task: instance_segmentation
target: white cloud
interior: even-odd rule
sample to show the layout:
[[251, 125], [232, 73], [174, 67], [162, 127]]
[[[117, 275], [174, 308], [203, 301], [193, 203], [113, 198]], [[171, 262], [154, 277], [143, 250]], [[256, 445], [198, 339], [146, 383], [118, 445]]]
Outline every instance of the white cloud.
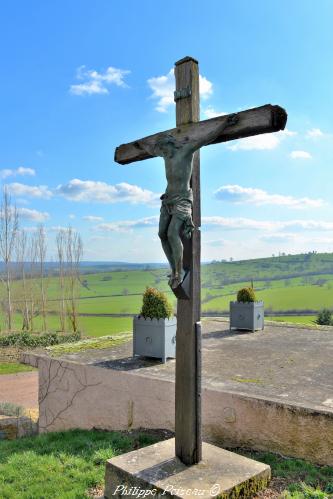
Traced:
[[91, 222], [98, 222], [103, 221], [103, 217], [90, 215], [86, 215], [88, 216], [82, 216], [83, 220]]
[[219, 239], [215, 239], [217, 240], [213, 240], [203, 241], [205, 245], [206, 244], [208, 246], [220, 248], [224, 246], [225, 244], [225, 240]]
[[4, 169], [0, 170], [0, 178], [4, 179], [9, 177], [12, 176], [35, 176], [36, 173], [34, 169], [25, 167], [19, 167], [16, 169]]
[[279, 233], [275, 234], [271, 234], [260, 236], [260, 240], [270, 243], [283, 243], [288, 243], [296, 240], [298, 235], [291, 233]]
[[317, 245], [322, 244], [333, 245], [333, 237], [325, 236], [315, 236], [301, 235], [298, 233], [278, 233], [276, 234], [266, 235], [260, 236], [260, 240], [266, 242], [275, 244], [276, 243], [282, 244], [292, 242], [295, 244], [297, 243]]
[[201, 98], [206, 99], [210, 97], [212, 95], [213, 91], [213, 84], [205, 77], [201, 75], [199, 75], [199, 86], [200, 96]]
[[75, 219], [76, 217], [76, 215], [74, 214], [69, 214], [69, 218], [71, 219]]
[[153, 205], [157, 203], [159, 199], [159, 195], [151, 191], [138, 186], [125, 183], [120, 183], [115, 185], [111, 185], [104, 182], [87, 180], [85, 181], [78, 179], [73, 179], [66, 184], [60, 185], [56, 188], [56, 192], [61, 195], [70, 200], [75, 201], [106, 203], [126, 202], [134, 204], [140, 203]]
[[108, 86], [115, 85], [121, 87], [127, 87], [127, 86], [124, 80], [125, 76], [131, 71], [115, 68], [111, 66], [107, 68], [105, 72], [99, 72], [95, 70], [88, 70], [84, 65], [77, 69], [77, 79], [82, 81], [82, 83], [74, 84], [70, 86], [70, 93], [77, 95], [109, 94]]
[[329, 231], [333, 230], [333, 222], [320, 221], [314, 220], [292, 220], [285, 222], [279, 222], [282, 230], [301, 230], [308, 231], [306, 230], [315, 231]]
[[17, 183], [11, 183], [7, 185], [8, 189], [11, 194], [18, 197], [27, 196], [37, 198], [45, 199], [49, 199], [52, 197], [52, 193], [47, 186], [30, 186], [25, 184]]
[[14, 171], [16, 175], [18, 175], [25, 176], [23, 175], [30, 176], [35, 176], [36, 173], [34, 169], [26, 167], [19, 167], [15, 170]]
[[290, 153], [290, 157], [293, 159], [311, 159], [312, 157], [310, 153], [306, 151], [300, 150], [295, 150]]
[[43, 222], [49, 218], [49, 213], [45, 212], [41, 212], [34, 209], [22, 208], [18, 208], [18, 213], [20, 218], [27, 220], [41, 223], [42, 222]]
[[284, 221], [268, 220], [264, 221], [246, 218], [228, 218], [216, 216], [212, 216], [208, 217], [203, 217], [202, 222], [206, 227], [218, 226], [230, 230], [250, 230], [279, 231], [289, 231], [293, 230], [302, 231], [329, 231], [333, 230], [333, 222], [310, 220], [294, 220]]
[[69, 231], [69, 227], [57, 225], [58, 226], [55, 226], [47, 227], [47, 231], [52, 232]]
[[[172, 69], [165, 75], [149, 78], [147, 82], [152, 92], [151, 98], [157, 99], [157, 106], [154, 108], [159, 112], [166, 112], [169, 107], [174, 104], [174, 92], [175, 86], [174, 69]], [[206, 78], [199, 74], [199, 80], [200, 96], [204, 99], [208, 98], [212, 94], [213, 90], [213, 86], [211, 82]]]
[[231, 218], [216, 216], [211, 216], [207, 217], [203, 217], [202, 222], [203, 226], [208, 227], [215, 227], [213, 226], [221, 227], [227, 230], [272, 230], [276, 228], [276, 222], [272, 221], [260, 221], [258, 220], [239, 217]]
[[322, 131], [318, 128], [313, 128], [309, 130], [308, 129], [306, 136], [309, 138], [316, 138], [324, 135]]
[[227, 148], [233, 151], [244, 150], [270, 150], [274, 149], [279, 146], [279, 145], [283, 139], [296, 135], [298, 133], [285, 129], [287, 130], [277, 132], [258, 135], [241, 139], [227, 145]]
[[[228, 218], [217, 216], [211, 216], [209, 217], [203, 217], [202, 220], [203, 225], [208, 226], [217, 226], [232, 230], [244, 229], [267, 230], [272, 230], [277, 228], [277, 222], [271, 221], [261, 221], [244, 218]], [[157, 216], [146, 217], [146, 218], [113, 222], [100, 224], [97, 226], [97, 230], [106, 231], [126, 232], [133, 229], [153, 227], [158, 226], [159, 217]]]
[[209, 106], [203, 110], [204, 117], [208, 119], [213, 118], [220, 116], [226, 115], [228, 113], [224, 112], [215, 110], [212, 106]]
[[166, 112], [168, 107], [174, 103], [174, 98], [173, 94], [175, 86], [174, 77], [174, 71], [172, 68], [167, 75], [157, 77], [153, 77], [148, 80], [148, 84], [152, 91], [152, 98], [158, 99], [157, 105], [155, 109], [159, 112]]
[[292, 131], [286, 128], [287, 129], [282, 130], [279, 132], [278, 132], [281, 136], [286, 137], [296, 136], [299, 133], [295, 131]]
[[296, 197], [277, 194], [270, 194], [262, 189], [252, 188], [248, 188], [237, 185], [226, 185], [219, 188], [214, 194], [217, 199], [234, 203], [244, 203], [253, 204], [258, 206], [267, 205], [274, 205], [297, 209], [310, 208], [318, 208], [324, 206], [325, 202], [321, 199], [313, 199], [305, 197], [301, 198], [294, 198]]
[[[302, 219], [289, 220], [285, 221], [271, 220], [259, 220], [242, 217], [233, 217], [207, 216], [202, 218], [202, 224], [205, 229], [215, 227], [233, 231], [245, 230], [256, 231], [265, 231], [267, 236], [276, 238], [281, 235], [281, 239], [289, 238], [292, 231], [296, 232], [307, 231], [333, 231], [333, 222]], [[158, 215], [144, 218], [128, 220], [120, 220], [97, 225], [96, 230], [103, 232], [128, 232], [134, 229], [138, 229], [155, 227], [157, 228], [159, 220]]]
[[97, 227], [98, 230], [105, 232], [127, 232], [133, 229], [138, 228], [145, 228], [154, 227], [158, 225], [159, 217], [157, 216], [151, 216], [153, 217], [148, 217], [140, 219], [134, 220], [117, 221], [108, 223], [99, 224]]

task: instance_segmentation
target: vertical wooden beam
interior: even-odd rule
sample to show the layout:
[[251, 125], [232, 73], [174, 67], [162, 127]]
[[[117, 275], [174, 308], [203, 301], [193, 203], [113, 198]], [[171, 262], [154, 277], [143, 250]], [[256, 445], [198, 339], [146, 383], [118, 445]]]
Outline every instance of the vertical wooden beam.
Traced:
[[[193, 156], [193, 170], [191, 184], [193, 191], [193, 219], [195, 227], [191, 240], [183, 240], [184, 246], [184, 267], [190, 271], [190, 300], [178, 300], [177, 307], [176, 374], [176, 400], [175, 433], [176, 456], [185, 464], [190, 465], [198, 463], [201, 459], [202, 440], [201, 435], [201, 336], [200, 317], [201, 313], [200, 278], [200, 227], [201, 223], [200, 200], [200, 154], [198, 150]], [[175, 94], [176, 106], [176, 126], [199, 121], [199, 74], [198, 63], [194, 58], [186, 57], [175, 64], [176, 90]]]

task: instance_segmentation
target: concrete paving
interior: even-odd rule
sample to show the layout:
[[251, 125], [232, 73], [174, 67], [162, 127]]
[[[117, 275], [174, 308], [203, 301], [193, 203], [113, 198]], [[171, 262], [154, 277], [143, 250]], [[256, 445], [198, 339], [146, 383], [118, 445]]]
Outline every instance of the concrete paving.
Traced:
[[[277, 400], [287, 404], [296, 404], [310, 408], [324, 410], [333, 414], [333, 328], [324, 328], [312, 329], [304, 327], [285, 326], [270, 324], [266, 325], [264, 331], [250, 332], [229, 330], [229, 324], [225, 319], [203, 320], [203, 339], [202, 343], [203, 361], [203, 385], [215, 390], [228, 391]], [[64, 359], [114, 370], [131, 371], [140, 376], [162, 379], [173, 380], [175, 373], [175, 361], [170, 359], [165, 365], [156, 359], [132, 358], [132, 342], [111, 349], [91, 350], [74, 354], [61, 355]]]
[[25, 372], [27, 373], [22, 373], [3, 375], [0, 376], [0, 402], [8, 402], [23, 406], [28, 409], [38, 409], [38, 372]]

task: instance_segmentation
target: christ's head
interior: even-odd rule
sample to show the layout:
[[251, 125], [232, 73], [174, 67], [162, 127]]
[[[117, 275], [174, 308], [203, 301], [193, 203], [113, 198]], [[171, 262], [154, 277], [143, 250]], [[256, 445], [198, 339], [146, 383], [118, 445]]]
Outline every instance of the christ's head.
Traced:
[[157, 155], [169, 158], [172, 158], [175, 152], [179, 147], [179, 145], [176, 139], [170, 134], [166, 134], [161, 137], [156, 143], [155, 147], [155, 151]]

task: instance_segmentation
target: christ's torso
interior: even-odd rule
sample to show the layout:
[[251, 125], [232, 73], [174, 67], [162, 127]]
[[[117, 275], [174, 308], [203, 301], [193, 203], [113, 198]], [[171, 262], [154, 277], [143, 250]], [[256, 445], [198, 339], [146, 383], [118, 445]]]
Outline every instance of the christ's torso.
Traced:
[[172, 193], [179, 193], [187, 191], [190, 189], [190, 181], [192, 173], [193, 153], [184, 153], [181, 149], [175, 151], [172, 157], [164, 157], [167, 182], [167, 187], [166, 192], [171, 194]]

